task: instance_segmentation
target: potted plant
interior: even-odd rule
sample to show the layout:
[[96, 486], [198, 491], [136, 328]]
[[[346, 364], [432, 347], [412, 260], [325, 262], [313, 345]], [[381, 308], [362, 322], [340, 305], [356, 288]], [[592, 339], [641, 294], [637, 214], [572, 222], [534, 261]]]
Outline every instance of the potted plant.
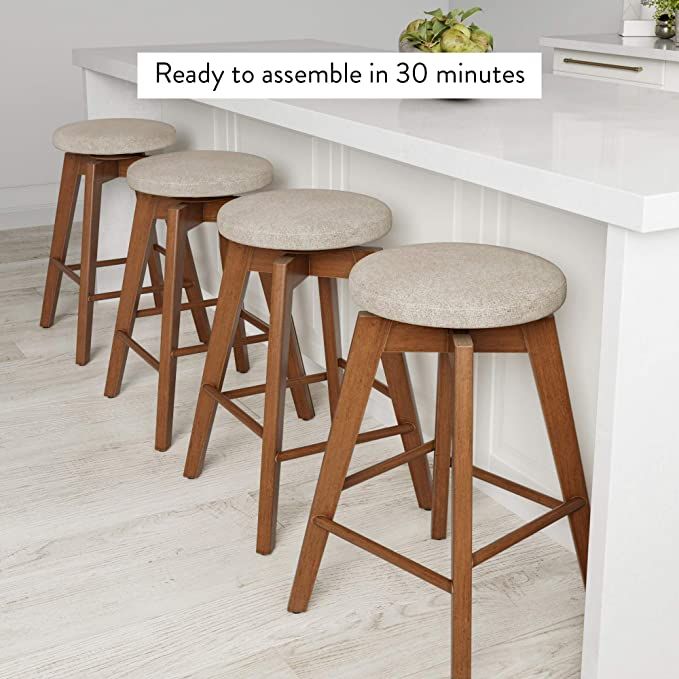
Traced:
[[656, 35], [660, 38], [668, 39], [674, 37], [676, 33], [677, 16], [679, 13], [679, 0], [645, 0], [642, 4], [655, 8], [656, 30]]
[[446, 52], [467, 53], [474, 52], [485, 53], [493, 50], [493, 36], [473, 23], [466, 23], [474, 15], [483, 10], [479, 6], [468, 10], [453, 9], [446, 14], [440, 9], [425, 12], [425, 18], [412, 20], [401, 34], [399, 41], [399, 50], [405, 52]]

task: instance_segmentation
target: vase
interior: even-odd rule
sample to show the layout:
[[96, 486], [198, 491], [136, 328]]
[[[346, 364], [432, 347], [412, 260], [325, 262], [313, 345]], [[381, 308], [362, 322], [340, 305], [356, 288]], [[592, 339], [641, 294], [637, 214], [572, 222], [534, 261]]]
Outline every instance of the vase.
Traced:
[[670, 18], [667, 14], [662, 17], [657, 19], [655, 32], [657, 37], [663, 39], [670, 39], [676, 36], [675, 21], [675, 17]]

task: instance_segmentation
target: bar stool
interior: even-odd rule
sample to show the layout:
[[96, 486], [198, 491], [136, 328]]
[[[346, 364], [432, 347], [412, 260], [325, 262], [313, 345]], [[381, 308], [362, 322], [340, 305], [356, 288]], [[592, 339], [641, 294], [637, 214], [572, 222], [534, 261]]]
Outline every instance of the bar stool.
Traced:
[[[54, 132], [53, 141], [56, 148], [65, 152], [44, 293], [40, 325], [45, 328], [53, 326], [63, 273], [79, 285], [79, 294], [76, 347], [76, 363], [83, 366], [90, 361], [93, 309], [95, 301], [120, 297], [120, 292], [95, 293], [97, 268], [125, 264], [126, 258], [97, 261], [97, 256], [102, 185], [110, 180], [125, 176], [131, 164], [147, 153], [165, 148], [173, 144], [176, 136], [174, 126], [157, 121], [140, 119], [98, 119], [78, 122], [61, 127]], [[65, 264], [81, 177], [85, 177], [84, 207], [81, 258], [79, 263]], [[148, 263], [153, 286], [162, 286], [162, 275], [157, 252], [152, 254]]]
[[[327, 380], [331, 417], [336, 413], [342, 368], [337, 289], [337, 279], [346, 278], [355, 263], [377, 249], [362, 246], [385, 235], [391, 229], [391, 212], [385, 204], [371, 197], [350, 192], [314, 189], [264, 192], [245, 197], [222, 207], [218, 217], [218, 228], [225, 241], [229, 266], [224, 271], [185, 467], [185, 476], [195, 478], [201, 473], [217, 404], [225, 408], [262, 439], [257, 547], [259, 553], [268, 554], [274, 549], [281, 462], [323, 452], [326, 441], [287, 450], [282, 449], [285, 389]], [[226, 367], [233, 344], [249, 272], [257, 272], [270, 293], [270, 331], [265, 384], [222, 392]], [[285, 379], [283, 367], [291, 336], [291, 311], [293, 290], [308, 276], [318, 277], [326, 370], [300, 379]], [[371, 379], [365, 384], [367, 389], [374, 387], [391, 397], [397, 421], [397, 425], [356, 435], [355, 441], [361, 443], [399, 434], [405, 447], [419, 446], [422, 441], [406, 366], [402, 354], [389, 354], [384, 361], [387, 385]], [[430, 470], [425, 460], [421, 458], [410, 462], [410, 471], [419, 507], [431, 508]], [[264, 420], [262, 425], [237, 406], [232, 399], [265, 393]]]
[[[452, 678], [471, 678], [471, 648], [472, 568], [558, 520], [568, 516], [583, 579], [586, 573], [589, 523], [589, 503], [554, 317], [566, 297], [566, 281], [560, 269], [540, 257], [511, 249], [484, 245], [440, 243], [402, 247], [373, 254], [359, 262], [349, 277], [353, 299], [365, 310], [359, 317], [351, 347], [345, 378], [312, 506], [289, 603], [290, 612], [306, 611], [329, 533], [334, 534], [452, 594]], [[527, 353], [531, 363], [564, 500], [556, 499], [473, 466], [473, 353]], [[426, 454], [435, 450], [432, 534], [437, 539], [446, 537], [446, 509], [452, 452], [452, 579], [403, 556], [333, 520], [341, 491]], [[381, 357], [405, 351], [438, 353], [437, 411], [434, 439], [383, 462], [347, 476], [355, 442], [370, 393], [369, 386]], [[549, 508], [545, 514], [481, 549], [472, 551], [472, 485], [474, 476]]]
[[[189, 243], [188, 232], [203, 222], [215, 220], [219, 208], [239, 194], [263, 188], [272, 181], [272, 167], [268, 160], [249, 154], [211, 150], [174, 152], [146, 158], [135, 163], [127, 174], [128, 184], [138, 194], [105, 389], [105, 396], [116, 397], [120, 392], [129, 348], [159, 372], [155, 444], [156, 450], [165, 451], [171, 445], [177, 358], [206, 351], [211, 328], [205, 308], [216, 304], [216, 299], [204, 300]], [[140, 293], [144, 292], [143, 284], [145, 261], [151, 252], [159, 252], [165, 255], [165, 279], [162, 296], [151, 309], [138, 309]], [[159, 359], [153, 356], [132, 338], [136, 317], [162, 314], [160, 352]], [[267, 331], [268, 326], [262, 320], [244, 313], [238, 323], [238, 346], [235, 352], [238, 371], [245, 372], [249, 369], [244, 326], [244, 317]], [[187, 347], [178, 347], [180, 312], [191, 310], [200, 343]], [[164, 249], [156, 244], [154, 232], [156, 219], [165, 219], [167, 226], [167, 241]], [[308, 392], [300, 394], [300, 416], [313, 417], [313, 407]], [[301, 360], [297, 354], [291, 370], [296, 377], [304, 371]], [[182, 287], [186, 290], [188, 302], [182, 303]]]

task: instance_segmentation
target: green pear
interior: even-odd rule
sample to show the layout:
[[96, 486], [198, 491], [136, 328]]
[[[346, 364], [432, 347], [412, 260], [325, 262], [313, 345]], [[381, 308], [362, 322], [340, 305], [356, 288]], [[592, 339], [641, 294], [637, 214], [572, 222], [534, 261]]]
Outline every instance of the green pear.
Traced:
[[467, 44], [463, 50], [463, 52], [468, 53], [486, 53], [487, 49], [470, 40], [467, 43]]
[[463, 24], [459, 23], [456, 24], [452, 26], [452, 30], [459, 32], [467, 38], [470, 38], [471, 34], [471, 32], [469, 28]]
[[469, 41], [463, 34], [458, 31], [450, 29], [442, 33], [440, 45], [443, 52], [463, 52], [465, 47]]
[[489, 51], [493, 49], [493, 44], [494, 42], [492, 34], [477, 28], [471, 31], [471, 40], [480, 46], [484, 48], [484, 51]]
[[418, 19], [410, 22], [407, 26], [404, 33], [416, 33], [420, 27], [424, 23], [424, 19]]

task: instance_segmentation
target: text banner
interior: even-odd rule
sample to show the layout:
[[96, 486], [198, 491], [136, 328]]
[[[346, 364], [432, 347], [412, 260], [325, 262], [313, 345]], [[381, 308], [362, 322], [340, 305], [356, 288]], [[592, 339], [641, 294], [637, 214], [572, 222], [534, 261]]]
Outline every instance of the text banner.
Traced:
[[540, 53], [360, 53], [247, 53], [231, 52], [211, 53], [175, 52], [171, 53], [138, 53], [138, 98], [243, 99], [347, 98], [355, 99], [368, 98], [440, 98], [536, 99], [542, 96], [542, 61]]

